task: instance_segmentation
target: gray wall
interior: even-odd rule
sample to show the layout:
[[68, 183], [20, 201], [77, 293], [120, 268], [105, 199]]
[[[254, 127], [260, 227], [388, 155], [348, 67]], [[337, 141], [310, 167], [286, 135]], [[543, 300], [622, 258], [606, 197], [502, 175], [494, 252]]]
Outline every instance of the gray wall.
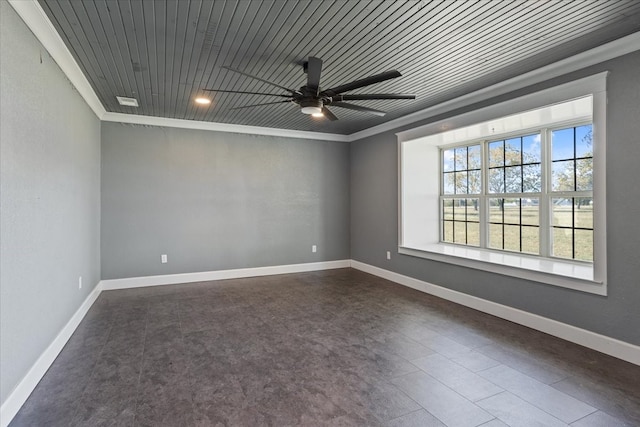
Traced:
[[[0, 4], [0, 205], [0, 398], [3, 402], [69, 320], [100, 279], [99, 229], [100, 213], [100, 122], [37, 40], [10, 6], [3, 0]], [[78, 288], [78, 276], [83, 276], [83, 290]]]
[[[104, 122], [102, 126], [102, 278], [107, 279], [325, 261], [349, 258], [349, 145], [344, 143], [122, 124]], [[160, 254], [168, 254], [168, 264], [160, 264]], [[311, 253], [311, 246], [315, 244], [319, 252]]]
[[[355, 142], [351, 144], [351, 254], [353, 259], [502, 304], [517, 308], [635, 344], [640, 346], [640, 258], [639, 254], [640, 229], [635, 218], [640, 210], [640, 189], [638, 177], [640, 158], [640, 51], [629, 55], [502, 97]], [[605, 70], [611, 71], [608, 82], [607, 151], [607, 203], [608, 297], [603, 297], [409, 256], [398, 254], [398, 193], [397, 142], [394, 132], [433, 122], [486, 105]], [[386, 260], [386, 250], [392, 251], [392, 260]]]

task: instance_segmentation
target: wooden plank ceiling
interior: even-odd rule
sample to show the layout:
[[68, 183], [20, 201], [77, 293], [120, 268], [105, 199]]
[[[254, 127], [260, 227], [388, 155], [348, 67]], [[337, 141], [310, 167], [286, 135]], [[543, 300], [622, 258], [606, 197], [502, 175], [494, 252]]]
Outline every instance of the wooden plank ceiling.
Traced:
[[[559, 60], [640, 30], [640, 0], [466, 0], [376, 1], [344, 0], [82, 0], [38, 0], [87, 77], [107, 111], [202, 121], [348, 134], [368, 128]], [[316, 56], [324, 60], [321, 87], [328, 88], [391, 69], [400, 70], [402, 77], [357, 90], [349, 93], [415, 93], [416, 100], [351, 101], [356, 104], [389, 112], [385, 117], [333, 107], [340, 120], [333, 122], [304, 115], [291, 103], [234, 110], [230, 108], [277, 100], [266, 96], [203, 92], [207, 88], [275, 93], [283, 93], [277, 88], [222, 68], [228, 66], [293, 89], [303, 86], [307, 80], [301, 65], [307, 56]], [[135, 97], [139, 102], [139, 108], [119, 106], [115, 96]], [[202, 94], [214, 100], [206, 107], [196, 105], [192, 100]]]

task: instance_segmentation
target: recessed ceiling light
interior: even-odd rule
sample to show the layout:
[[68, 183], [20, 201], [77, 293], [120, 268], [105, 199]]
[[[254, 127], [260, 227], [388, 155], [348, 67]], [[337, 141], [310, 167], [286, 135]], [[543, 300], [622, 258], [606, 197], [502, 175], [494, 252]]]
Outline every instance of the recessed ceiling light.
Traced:
[[195, 99], [195, 102], [199, 104], [206, 105], [210, 104], [211, 102], [211, 100], [207, 98], [199, 97]]
[[137, 107], [139, 106], [138, 103], [137, 99], [133, 98], [117, 96], [116, 97], [120, 105], [126, 106]]

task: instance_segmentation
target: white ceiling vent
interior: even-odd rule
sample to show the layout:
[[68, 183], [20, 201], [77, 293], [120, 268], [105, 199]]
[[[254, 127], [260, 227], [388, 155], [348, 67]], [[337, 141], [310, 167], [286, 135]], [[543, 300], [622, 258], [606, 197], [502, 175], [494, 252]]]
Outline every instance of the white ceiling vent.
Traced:
[[117, 96], [116, 97], [120, 105], [126, 106], [137, 107], [139, 106], [138, 103], [137, 99], [133, 98]]

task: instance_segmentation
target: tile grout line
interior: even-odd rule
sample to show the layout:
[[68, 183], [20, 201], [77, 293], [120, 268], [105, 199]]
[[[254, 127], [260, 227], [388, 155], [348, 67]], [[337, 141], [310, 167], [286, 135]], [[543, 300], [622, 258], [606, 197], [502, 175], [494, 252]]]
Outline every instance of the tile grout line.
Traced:
[[[490, 358], [494, 360], [500, 364], [510, 368], [542, 384], [550, 386], [558, 382], [563, 381], [573, 376], [564, 372], [564, 369], [558, 368], [544, 361], [542, 361], [543, 364], [548, 365], [558, 370], [562, 370], [565, 375], [557, 381], [551, 383], [547, 383], [533, 377], [527, 373], [523, 371], [516, 366], [502, 362], [484, 353], [481, 349], [488, 346], [490, 346], [493, 344], [489, 344], [479, 347], [477, 351], [486, 357]], [[499, 347], [505, 350], [509, 351], [509, 350], [517, 353], [521, 353], [521, 355], [526, 357], [528, 355], [526, 353], [522, 353], [515, 349], [507, 348], [499, 344], [495, 344]], [[486, 369], [491, 369], [490, 367]]]
[[[488, 425], [491, 423], [495, 422], [496, 420], [508, 427], [513, 427], [505, 422], [507, 421], [505, 421], [496, 416], [495, 415], [493, 419], [483, 423], [483, 424], [477, 426], [475, 427], [480, 427]], [[491, 415], [493, 415], [492, 413]]]
[[[579, 421], [584, 419], [592, 415], [597, 412], [602, 412], [606, 414], [606, 412], [601, 410], [597, 408], [592, 412], [578, 419], [571, 422], [570, 425], [572, 425], [578, 422]], [[607, 415], [609, 415], [608, 413]]]
[[[426, 349], [431, 351], [435, 351], [424, 345], [418, 341], [404, 335], [398, 331], [394, 332], [411, 342]], [[367, 337], [387, 347], [389, 347], [386, 342], [381, 341], [376, 338], [375, 335], [364, 332], [363, 334]], [[426, 356], [422, 356], [411, 359], [402, 355], [395, 353], [393, 353], [410, 364], [415, 366], [412, 361]]]
[[[427, 371], [416, 365], [410, 362], [412, 365], [417, 367], [419, 372], [423, 372], [435, 380], [439, 382], [450, 389], [459, 394], [464, 398], [473, 404], [475, 404], [480, 401], [497, 395], [507, 391], [502, 387], [492, 382], [490, 382], [501, 390], [493, 394], [474, 401], [463, 396], [459, 393], [437, 378], [433, 376]], [[461, 365], [457, 365], [468, 371], [468, 372], [481, 378], [485, 378], [477, 374], [483, 371], [474, 372], [465, 367]], [[436, 352], [435, 354], [437, 354], [445, 358], [449, 361], [455, 364], [455, 362], [446, 356]], [[492, 369], [490, 368], [486, 368], [485, 370]], [[405, 375], [412, 374], [410, 373]]]
[[[457, 391], [453, 389], [446, 384], [441, 381], [437, 378], [431, 375], [427, 372], [418, 367], [418, 373], [423, 373], [446, 388], [459, 396], [466, 401], [480, 410], [495, 418], [495, 416], [478, 405], [473, 401], [462, 395]], [[411, 372], [406, 374], [395, 377], [395, 378], [399, 378], [415, 374], [417, 372]], [[503, 391], [497, 394], [508, 391], [497, 385], [495, 385], [503, 390]], [[426, 410], [429, 412], [428, 409], [416, 402]], [[479, 402], [480, 400], [476, 401]]]
[[[529, 405], [537, 409], [551, 417], [557, 420], [561, 423], [566, 425], [570, 425], [574, 423], [579, 420], [575, 420], [570, 423], [565, 422], [560, 419], [559, 418], [534, 404], [523, 398], [514, 393], [513, 393], [508, 390], [504, 390], [503, 392], [497, 394], [478, 401], [479, 402], [480, 402], [503, 393], [508, 393], [514, 396]], [[587, 415], [590, 415], [594, 412], [591, 413]], [[503, 422], [505, 421], [499, 420]]]
[[404, 414], [394, 418], [386, 421], [386, 423], [389, 423], [404, 417], [408, 415], [416, 413], [421, 411], [425, 411], [426, 412], [444, 425], [446, 426], [446, 424], [440, 419], [430, 412], [425, 408], [417, 402], [401, 390], [396, 387], [396, 389], [402, 393], [421, 407], [421, 409], [416, 409], [418, 410], [408, 412]]
[[596, 410], [592, 412], [579, 419], [572, 422], [572, 424], [589, 416], [594, 414], [596, 412], [601, 412], [606, 414], [614, 418], [618, 418], [610, 414], [598, 404], [597, 406], [591, 403], [585, 401], [576, 396], [569, 392], [561, 390], [553, 386], [568, 379], [575, 379], [575, 376], [569, 376], [567, 377], [552, 383], [548, 384], [552, 388], [573, 398], [595, 409]]
[[[468, 368], [455, 360], [454, 359], [456, 358], [448, 358], [450, 361], [464, 368], [477, 375], [479, 373], [497, 366], [502, 365], [502, 363], [492, 358], [481, 353], [479, 354], [481, 354], [485, 357], [494, 361], [498, 364], [496, 365], [475, 371], [474, 371]], [[471, 350], [471, 352], [475, 352], [475, 350]]]
[[[446, 426], [445, 422], [432, 413], [426, 408], [414, 399], [407, 393], [388, 380], [386, 380], [392, 387], [405, 396], [410, 400], [416, 403], [421, 409], [414, 411], [409, 412], [393, 419], [387, 421], [390, 422], [394, 420], [419, 411], [423, 410], [425, 411]], [[413, 373], [407, 373], [401, 376], [403, 376], [409, 375]], [[399, 378], [400, 376], [393, 378]]]
[[[506, 389], [503, 390], [515, 396], [523, 401], [547, 414], [565, 424], [573, 424], [578, 420], [574, 420], [570, 422], [565, 422], [559, 418], [555, 415], [550, 413], [546, 410], [540, 407], [534, 403], [517, 394]], [[576, 400], [585, 405], [590, 407], [595, 410], [584, 416], [590, 415], [599, 410], [598, 409], [587, 403], [570, 395], [559, 390], [556, 391]], [[551, 387], [549, 384], [544, 383], [521, 372], [507, 365], [501, 364], [508, 368], [516, 371], [539, 383], [544, 386]], [[489, 378], [482, 376], [487, 380], [497, 386], [503, 388], [498, 384], [497, 384]]]

